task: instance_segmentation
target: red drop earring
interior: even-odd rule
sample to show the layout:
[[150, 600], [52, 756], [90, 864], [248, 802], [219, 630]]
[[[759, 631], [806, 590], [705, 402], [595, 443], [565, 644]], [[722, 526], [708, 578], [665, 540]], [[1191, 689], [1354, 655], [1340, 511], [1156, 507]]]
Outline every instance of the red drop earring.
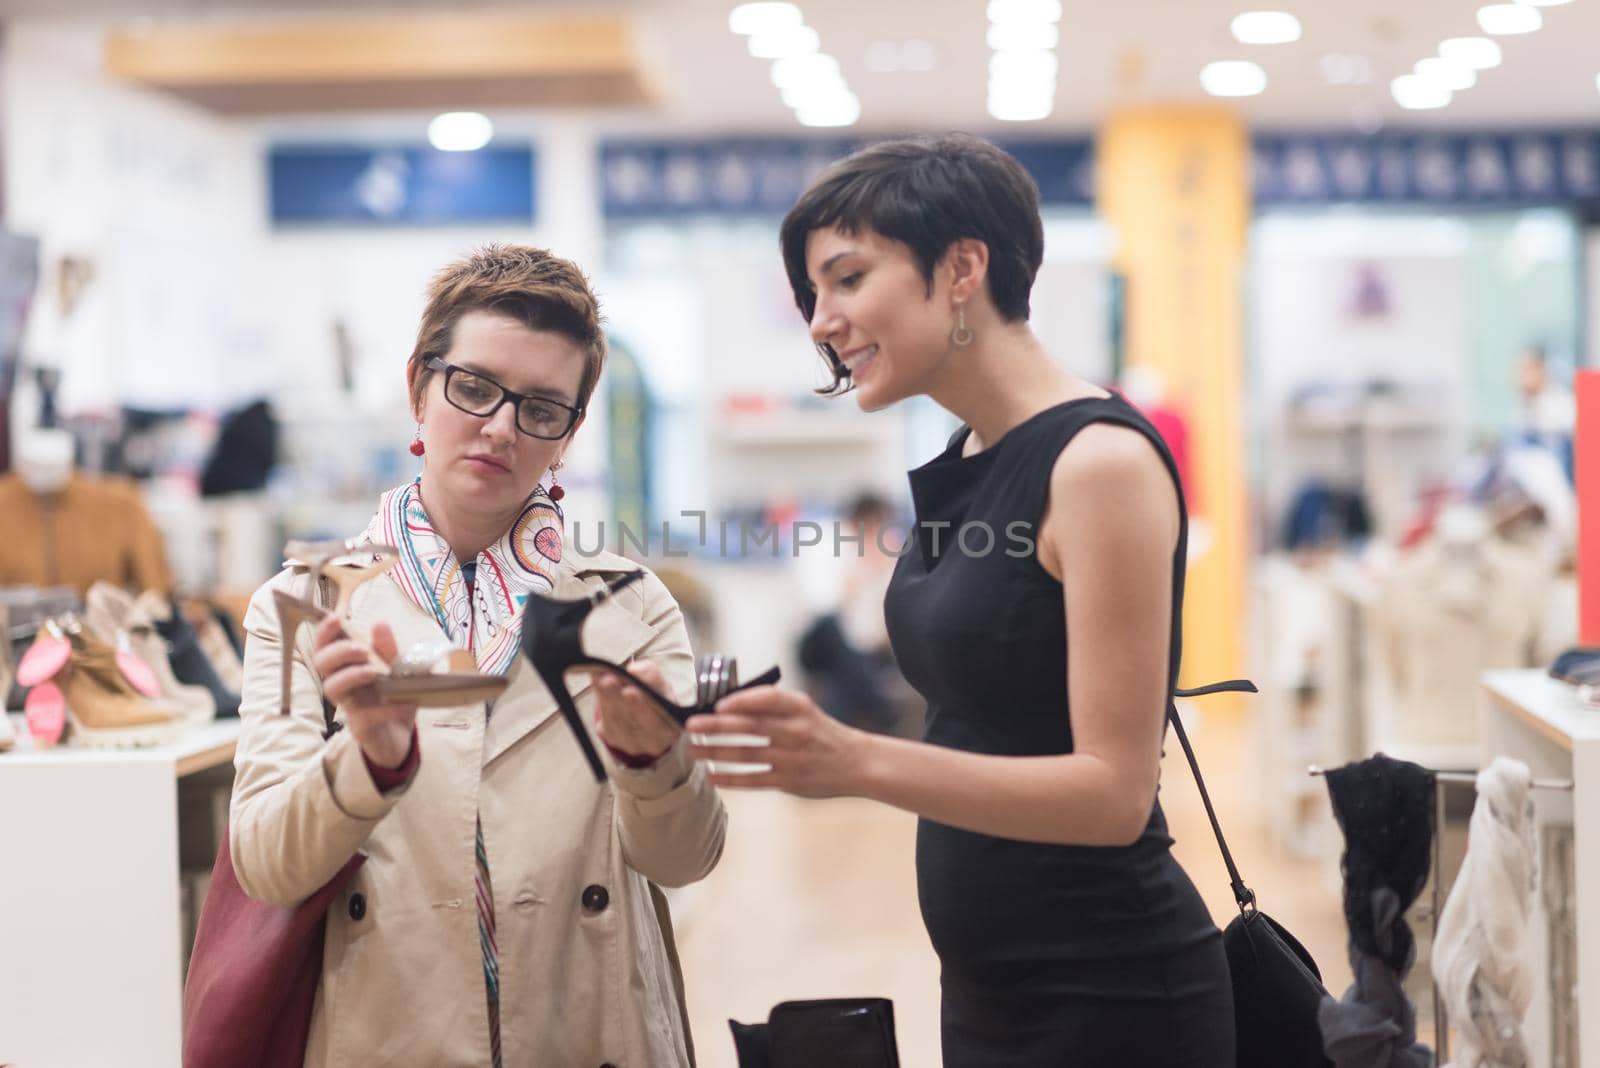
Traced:
[[556, 460], [550, 467], [551, 482], [548, 494], [553, 503], [561, 501], [565, 495], [565, 490], [557, 480], [557, 472], [562, 466], [562, 461]]
[[412, 455], [419, 458], [423, 456], [425, 452], [425, 445], [421, 438], [421, 427], [419, 423], [417, 428], [416, 435], [408, 450]]

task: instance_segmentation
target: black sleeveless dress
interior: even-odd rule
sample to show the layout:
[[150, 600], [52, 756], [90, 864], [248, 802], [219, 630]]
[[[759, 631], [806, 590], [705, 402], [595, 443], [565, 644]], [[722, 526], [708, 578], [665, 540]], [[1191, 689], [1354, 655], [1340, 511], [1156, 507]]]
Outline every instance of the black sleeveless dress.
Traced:
[[[1233, 1068], [1234, 1048], [1231, 988], [1219, 933], [1192, 883], [1170, 854], [1171, 839], [1158, 801], [1140, 838], [1128, 847], [1065, 846], [1014, 841], [919, 820], [917, 868], [921, 912], [941, 965], [944, 1068], [1082, 1066], [1089, 1068]], [[1053, 464], [1078, 431], [1094, 422], [1120, 423], [1147, 436], [1178, 483], [1172, 458], [1154, 428], [1127, 403], [1116, 397], [1073, 400], [1034, 415], [974, 457], [960, 456], [968, 431], [959, 432], [943, 454], [909, 474], [918, 526], [897, 566], [885, 600], [888, 628], [899, 667], [928, 703], [926, 742], [995, 756], [1071, 753], [1063, 587], [1039, 565], [1033, 545], [1043, 519]], [[1176, 683], [1187, 534], [1185, 514], [1174, 562], [1170, 684]]]

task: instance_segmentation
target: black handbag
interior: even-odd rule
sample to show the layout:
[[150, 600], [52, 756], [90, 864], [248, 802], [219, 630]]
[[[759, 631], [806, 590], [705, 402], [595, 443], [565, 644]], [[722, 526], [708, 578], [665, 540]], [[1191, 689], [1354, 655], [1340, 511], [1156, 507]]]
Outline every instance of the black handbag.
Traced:
[[772, 1009], [765, 1024], [744, 1024], [730, 1020], [740, 1068], [888, 1068], [899, 1068], [892, 1001], [882, 998], [855, 998], [783, 1002]]
[[[1245, 885], [1228, 848], [1192, 748], [1174, 706], [1169, 706], [1169, 719], [1185, 753], [1228, 872], [1240, 915], [1227, 925], [1222, 936], [1231, 976], [1236, 1032], [1238, 1068], [1333, 1068], [1324, 1052], [1317, 1008], [1328, 995], [1312, 956], [1292, 934], [1257, 908], [1255, 893]], [[1237, 680], [1189, 690], [1175, 690], [1175, 697], [1193, 697], [1222, 692], [1258, 692], [1252, 682]]]

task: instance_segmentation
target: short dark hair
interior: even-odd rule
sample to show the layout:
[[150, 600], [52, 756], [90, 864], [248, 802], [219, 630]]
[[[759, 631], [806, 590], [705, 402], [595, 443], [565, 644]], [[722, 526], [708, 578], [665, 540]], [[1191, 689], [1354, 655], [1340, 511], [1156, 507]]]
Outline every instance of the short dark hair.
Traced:
[[[868, 230], [908, 245], [931, 291], [934, 268], [955, 241], [970, 238], [983, 241], [989, 250], [987, 288], [998, 312], [1008, 321], [1025, 321], [1030, 315], [1029, 295], [1043, 257], [1043, 233], [1037, 185], [1017, 160], [987, 141], [963, 133], [877, 142], [836, 162], [821, 172], [783, 220], [779, 241], [796, 305], [809, 324], [817, 298], [806, 272], [805, 249], [810, 233], [833, 226], [848, 234]], [[817, 346], [834, 377], [834, 392], [848, 375], [826, 344]]]

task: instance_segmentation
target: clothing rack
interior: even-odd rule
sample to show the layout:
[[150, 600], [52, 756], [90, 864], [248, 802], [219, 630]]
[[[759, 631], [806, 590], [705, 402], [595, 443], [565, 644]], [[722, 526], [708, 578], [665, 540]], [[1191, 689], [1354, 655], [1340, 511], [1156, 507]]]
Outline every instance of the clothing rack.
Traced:
[[[1430, 920], [1435, 937], [1443, 908], [1442, 859], [1441, 839], [1443, 808], [1440, 787], [1444, 784], [1475, 784], [1478, 772], [1465, 772], [1424, 769], [1432, 775], [1434, 787], [1434, 811], [1432, 847], [1432, 862], [1433, 876], [1430, 903], [1432, 914]], [[1445, 1064], [1449, 1058], [1449, 1029], [1447, 1017], [1437, 982], [1431, 982], [1434, 1014], [1435, 1049], [1435, 1064]], [[1530, 782], [1531, 789], [1571, 792], [1574, 788], [1573, 780], [1535, 779]], [[1328, 769], [1312, 764], [1307, 770], [1311, 777], [1325, 777]]]

